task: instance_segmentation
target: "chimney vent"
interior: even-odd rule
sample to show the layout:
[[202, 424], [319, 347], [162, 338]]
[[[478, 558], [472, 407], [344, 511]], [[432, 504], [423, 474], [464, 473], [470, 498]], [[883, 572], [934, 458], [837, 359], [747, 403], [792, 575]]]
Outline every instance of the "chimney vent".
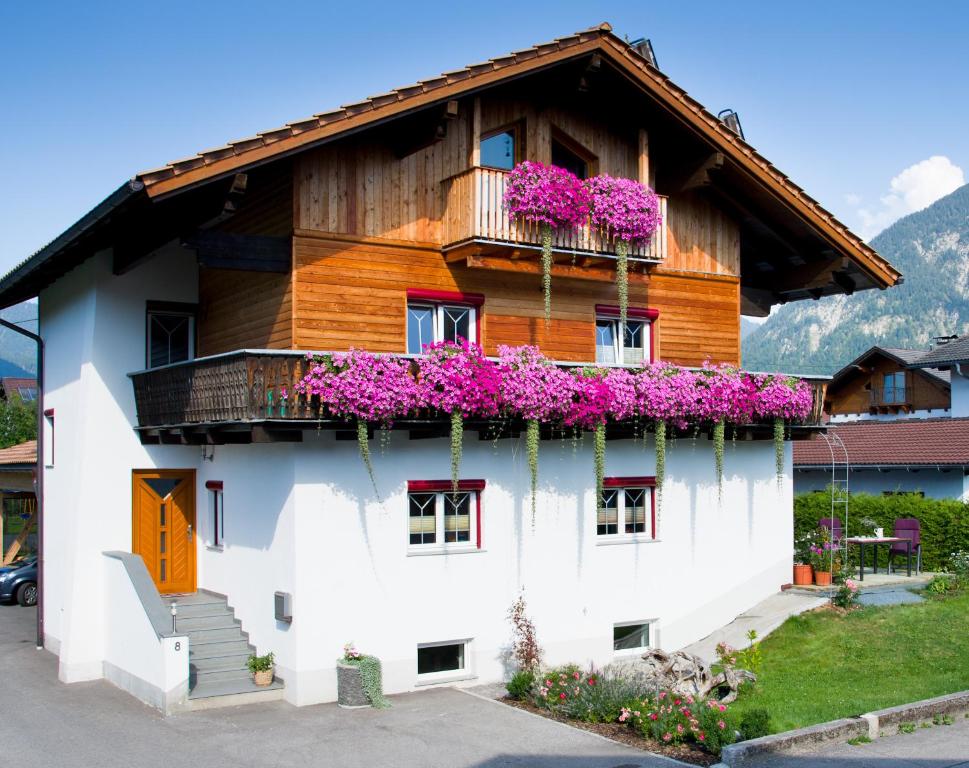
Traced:
[[653, 48], [649, 39], [642, 37], [629, 43], [633, 50], [646, 60], [649, 65], [658, 70], [659, 68]]
[[745, 139], [744, 133], [740, 121], [738, 113], [731, 109], [726, 109], [718, 113], [718, 118], [732, 131], [742, 139]]

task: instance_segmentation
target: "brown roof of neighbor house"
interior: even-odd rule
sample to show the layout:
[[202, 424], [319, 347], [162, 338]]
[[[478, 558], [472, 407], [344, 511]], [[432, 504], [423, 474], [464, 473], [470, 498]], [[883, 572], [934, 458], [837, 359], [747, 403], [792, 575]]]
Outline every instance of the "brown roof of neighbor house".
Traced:
[[[944, 465], [969, 466], [969, 418], [941, 418], [937, 419], [915, 419], [896, 421], [860, 421], [829, 426], [828, 433], [840, 437], [847, 449], [849, 466], [867, 466], [916, 465], [931, 466]], [[832, 459], [830, 450], [822, 437], [814, 435], [810, 440], [793, 442], [794, 467], [830, 466]], [[843, 465], [844, 460], [835, 449], [835, 463]]]
[[929, 352], [924, 354], [914, 363], [914, 367], [923, 367], [956, 364], [961, 363], [969, 363], [969, 334], [938, 346]]
[[36, 463], [37, 455], [37, 440], [26, 441], [26, 442], [0, 450], [0, 466], [19, 465], [32, 465]]
[[118, 189], [64, 233], [0, 280], [0, 302], [19, 300], [34, 271], [107, 219], [140, 198], [159, 199], [241, 170], [275, 160], [346, 134], [567, 60], [596, 52], [608, 58], [623, 74], [658, 100], [670, 114], [695, 130], [786, 207], [811, 226], [824, 239], [845, 255], [878, 287], [889, 287], [901, 281], [901, 273], [715, 116], [641, 56], [631, 45], [612, 33], [611, 25], [604, 23], [593, 28], [456, 70], [269, 130], [141, 173]]

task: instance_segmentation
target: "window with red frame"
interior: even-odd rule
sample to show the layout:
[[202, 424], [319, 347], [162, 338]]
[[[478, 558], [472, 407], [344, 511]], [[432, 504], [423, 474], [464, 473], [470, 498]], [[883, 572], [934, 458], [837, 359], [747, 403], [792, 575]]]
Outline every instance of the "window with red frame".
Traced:
[[438, 291], [411, 290], [407, 291], [406, 350], [408, 354], [421, 354], [427, 345], [443, 341], [459, 342], [463, 339], [473, 342], [479, 342], [479, 331], [480, 311], [485, 298], [479, 294]]
[[636, 365], [653, 360], [653, 323], [658, 316], [657, 310], [629, 308], [624, 333], [620, 328], [620, 312], [619, 307], [596, 305], [596, 363]]
[[655, 512], [654, 501], [655, 479], [650, 477], [630, 477], [628, 478], [606, 478], [597, 510], [596, 533], [602, 540], [611, 539], [655, 539]]
[[461, 480], [455, 493], [450, 480], [437, 481], [409, 481], [408, 486], [408, 547], [412, 550], [438, 550], [442, 551], [480, 549], [482, 539], [481, 516], [481, 494], [485, 484], [483, 480]]

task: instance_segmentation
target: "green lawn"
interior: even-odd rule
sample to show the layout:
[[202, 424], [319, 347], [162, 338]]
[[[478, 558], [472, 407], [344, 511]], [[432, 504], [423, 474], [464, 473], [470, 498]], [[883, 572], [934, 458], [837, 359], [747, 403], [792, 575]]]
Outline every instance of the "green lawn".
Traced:
[[774, 732], [792, 729], [953, 692], [969, 689], [969, 589], [946, 599], [929, 599], [923, 604], [865, 608], [842, 617], [832, 612], [811, 613], [791, 619], [761, 642], [762, 666], [757, 684], [743, 694], [732, 708], [738, 715], [751, 708], [763, 707], [770, 710]]

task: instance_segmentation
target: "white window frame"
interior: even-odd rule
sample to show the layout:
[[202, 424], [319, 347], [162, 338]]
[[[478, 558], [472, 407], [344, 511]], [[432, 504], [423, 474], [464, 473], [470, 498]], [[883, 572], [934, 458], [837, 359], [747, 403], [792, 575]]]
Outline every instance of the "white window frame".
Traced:
[[[409, 555], [440, 554], [459, 552], [479, 552], [478, 510], [480, 490], [459, 490], [456, 494], [467, 494], [469, 498], [469, 542], [445, 542], [445, 521], [446, 497], [452, 495], [452, 491], [427, 491], [415, 490], [406, 492], [406, 541]], [[411, 544], [410, 539], [410, 499], [411, 495], [435, 495], [435, 542], [431, 543]]]
[[[612, 534], [606, 533], [601, 535], [598, 531], [598, 516], [600, 505], [596, 504], [595, 534], [597, 544], [623, 543], [630, 542], [649, 542], [656, 541], [653, 532], [653, 519], [655, 486], [631, 484], [629, 486], [603, 487], [603, 494], [614, 492], [618, 494], [617, 513], [617, 533]], [[626, 491], [639, 491], [648, 492], [646, 498], [644, 523], [645, 531], [627, 533], [625, 529], [626, 523]]]
[[[458, 669], [427, 673], [416, 673], [417, 686], [438, 684], [470, 679], [476, 677], [473, 666], [473, 638], [467, 638], [459, 639], [421, 643], [417, 643], [417, 650], [434, 647], [457, 645], [463, 646], [463, 652], [462, 656], [463, 666]], [[415, 653], [415, 672], [417, 668], [417, 659]]]
[[[652, 320], [644, 318], [627, 318], [626, 325], [638, 324], [642, 326], [643, 344], [643, 358], [633, 363], [626, 363], [624, 352], [626, 348], [624, 334], [620, 337], [620, 317], [602, 314], [597, 314], [595, 320], [595, 355], [597, 363], [624, 365], [637, 365], [643, 361], [648, 362], [652, 359], [652, 341], [651, 326]], [[599, 360], [599, 323], [609, 322], [613, 326], [612, 360]]]
[[224, 548], [224, 493], [222, 489], [214, 488], [216, 489], [209, 489], [209, 522], [211, 526], [211, 548], [221, 550]]
[[[449, 309], [469, 312], [469, 324], [467, 341], [473, 343], [477, 342], [477, 307], [471, 303], [453, 302], [435, 302], [424, 300], [413, 300], [407, 302], [407, 326], [405, 332], [409, 339], [409, 333], [410, 313], [412, 309], [419, 308], [433, 310], [432, 343], [439, 343], [445, 339], [443, 335], [445, 312]], [[408, 354], [421, 354], [424, 352], [412, 352], [408, 350]]]
[[[643, 651], [657, 647], [656, 634], [655, 628], [656, 624], [655, 619], [644, 620], [617, 622], [613, 624], [613, 655], [617, 657], [636, 656], [640, 655]], [[615, 630], [620, 627], [645, 626], [647, 633], [647, 645], [634, 648], [615, 649]]]

